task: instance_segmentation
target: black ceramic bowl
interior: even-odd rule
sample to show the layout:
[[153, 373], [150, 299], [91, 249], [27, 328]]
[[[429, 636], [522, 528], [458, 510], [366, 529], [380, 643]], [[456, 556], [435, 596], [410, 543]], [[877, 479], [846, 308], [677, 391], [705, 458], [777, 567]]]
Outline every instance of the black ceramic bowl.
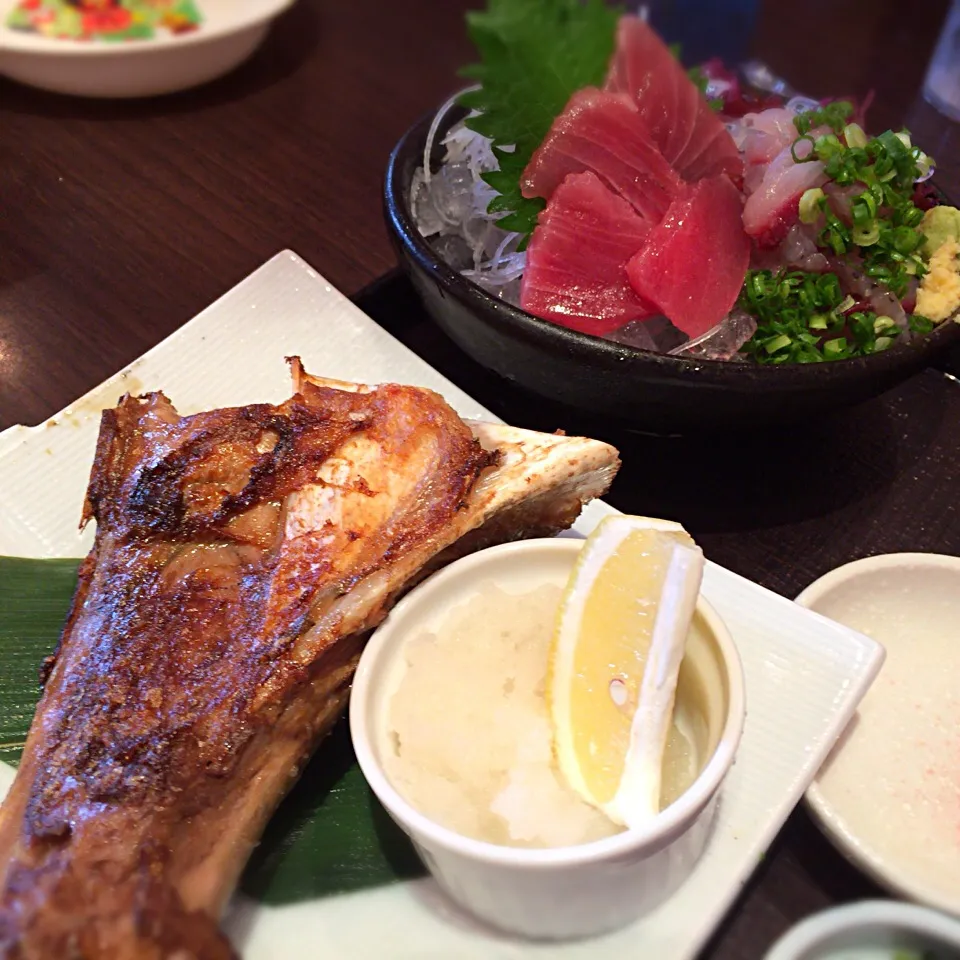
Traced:
[[[420, 164], [432, 116], [425, 117], [406, 133], [391, 153], [385, 184], [385, 214], [392, 242], [429, 315], [463, 350], [484, 367], [544, 397], [631, 428], [658, 434], [720, 428], [748, 429], [820, 417], [875, 396], [917, 373], [951, 343], [960, 342], [960, 324], [947, 321], [927, 336], [869, 357], [804, 365], [773, 366], [680, 358], [648, 352], [573, 331], [533, 316], [488, 294], [443, 262], [417, 230], [410, 212], [409, 195], [413, 173]], [[462, 114], [452, 110], [436, 141]], [[439, 163], [439, 148], [432, 162]]]

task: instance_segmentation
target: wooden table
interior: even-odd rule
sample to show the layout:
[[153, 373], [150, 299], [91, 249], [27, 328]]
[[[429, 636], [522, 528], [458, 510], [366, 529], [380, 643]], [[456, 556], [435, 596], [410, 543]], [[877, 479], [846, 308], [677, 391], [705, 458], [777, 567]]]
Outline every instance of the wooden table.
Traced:
[[[303, 0], [280, 21], [264, 48], [234, 75], [200, 90], [154, 101], [103, 103], [57, 97], [0, 82], [0, 427], [41, 421], [154, 345], [281, 248], [293, 248], [347, 293], [356, 291], [394, 266], [381, 218], [380, 183], [388, 151], [407, 125], [457, 87], [456, 69], [471, 56], [462, 21], [463, 0]], [[907, 123], [920, 143], [941, 161], [939, 183], [960, 197], [960, 132], [925, 105], [917, 92], [947, 1], [927, 3], [922, 17], [895, 0], [810, 0], [803, 4], [730, 0], [719, 12], [705, 0], [672, 0], [655, 4], [655, 20], [692, 55], [707, 55], [715, 42], [727, 56], [759, 56], [795, 86], [813, 95], [876, 93], [872, 127]], [[802, 916], [832, 903], [880, 893], [834, 852], [801, 810], [789, 822], [704, 957], [759, 958], [775, 937]], [[727, 514], [706, 516], [693, 488], [662, 488], [658, 502], [688, 521], [713, 558], [788, 594], [820, 573], [826, 554], [806, 524], [838, 506], [824, 501], [799, 512], [773, 497], [745, 515], [734, 476], [717, 493], [728, 498]], [[946, 451], [955, 445], [960, 407], [953, 406], [920, 439], [934, 485]], [[868, 498], [843, 530], [852, 556], [884, 545]], [[929, 532], [916, 533], [909, 547], [960, 552], [960, 532], [955, 514]], [[639, 442], [624, 449], [625, 470], [612, 500], [629, 503], [625, 486], [643, 479], [648, 450]], [[404, 340], [434, 344], [439, 336], [410, 303], [401, 304]], [[866, 461], [883, 470], [883, 437], [847, 457], [845, 469]], [[929, 384], [920, 377], [889, 403], [923, 403]], [[677, 453], [673, 469], [686, 471], [688, 453]], [[818, 455], [830, 469], [830, 445], [820, 444]], [[448, 352], [448, 372], [456, 375], [458, 356]]]

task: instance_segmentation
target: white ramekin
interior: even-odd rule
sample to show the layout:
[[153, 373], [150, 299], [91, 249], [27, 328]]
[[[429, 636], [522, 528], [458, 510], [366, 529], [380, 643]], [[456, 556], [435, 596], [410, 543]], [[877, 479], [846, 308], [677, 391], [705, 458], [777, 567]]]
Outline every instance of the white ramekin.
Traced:
[[531, 849], [500, 846], [461, 836], [416, 811], [391, 785], [380, 762], [381, 751], [386, 748], [389, 702], [402, 674], [402, 650], [406, 640], [424, 629], [434, 629], [450, 608], [475, 593], [481, 584], [491, 582], [510, 592], [521, 593], [546, 583], [565, 584], [583, 541], [573, 539], [529, 540], [492, 548], [459, 560], [427, 580], [398, 604], [367, 645], [356, 673], [350, 705], [350, 727], [359, 765], [374, 792], [395, 822], [409, 835], [427, 867], [449, 896], [468, 911], [502, 930], [534, 939], [567, 939], [593, 935], [622, 926], [664, 901], [689, 876], [706, 843], [720, 787], [734, 760], [745, 718], [744, 682], [739, 655], [725, 625], [702, 598], [696, 612], [705, 628], [703, 641], [688, 644], [687, 658], [693, 657], [703, 688], [709, 756], [693, 786], [643, 830], [627, 831], [593, 843], [564, 848]]

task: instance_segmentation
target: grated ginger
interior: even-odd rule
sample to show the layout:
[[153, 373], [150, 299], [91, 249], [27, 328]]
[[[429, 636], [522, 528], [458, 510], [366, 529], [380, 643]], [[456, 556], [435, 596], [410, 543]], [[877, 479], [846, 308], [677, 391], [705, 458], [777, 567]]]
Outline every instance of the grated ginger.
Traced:
[[960, 244], [954, 240], [947, 240], [940, 245], [930, 258], [928, 272], [923, 278], [917, 292], [915, 313], [928, 318], [936, 323], [944, 321], [960, 308]]

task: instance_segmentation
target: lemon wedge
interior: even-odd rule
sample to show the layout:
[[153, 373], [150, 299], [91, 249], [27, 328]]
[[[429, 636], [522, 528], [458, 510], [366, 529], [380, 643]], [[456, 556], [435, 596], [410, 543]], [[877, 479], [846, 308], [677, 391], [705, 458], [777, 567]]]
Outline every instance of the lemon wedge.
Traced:
[[547, 685], [558, 765], [567, 782], [585, 801], [601, 809], [613, 822], [630, 827], [641, 825], [659, 812], [663, 758], [672, 721], [678, 676], [687, 634], [696, 608], [704, 564], [703, 553], [679, 523], [642, 517], [616, 516], [604, 518], [584, 543], [561, 602], [553, 641]]

